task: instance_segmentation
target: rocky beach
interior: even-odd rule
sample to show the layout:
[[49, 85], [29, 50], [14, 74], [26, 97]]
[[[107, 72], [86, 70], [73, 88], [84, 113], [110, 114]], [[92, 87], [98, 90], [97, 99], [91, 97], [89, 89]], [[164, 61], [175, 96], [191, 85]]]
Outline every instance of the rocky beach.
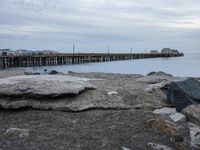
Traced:
[[200, 118], [199, 116], [200, 106], [198, 105], [200, 97], [198, 93], [200, 87], [198, 79], [182, 77], [173, 77], [172, 75], [162, 72], [152, 72], [147, 75], [131, 74], [91, 73], [84, 73], [68, 72], [68, 74], [54, 72], [43, 74], [18, 71], [1, 71], [0, 74], [0, 137], [0, 150], [32, 149], [37, 150], [41, 149], [46, 150], [62, 149], [73, 150], [173, 150], [198, 150], [200, 146]]

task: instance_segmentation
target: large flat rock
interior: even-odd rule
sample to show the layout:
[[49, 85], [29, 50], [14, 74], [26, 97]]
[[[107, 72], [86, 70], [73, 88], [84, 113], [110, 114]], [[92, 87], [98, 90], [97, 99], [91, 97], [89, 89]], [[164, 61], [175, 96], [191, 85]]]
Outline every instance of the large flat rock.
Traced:
[[[122, 109], [131, 109], [135, 108], [139, 109], [146, 108], [150, 110], [170, 105], [165, 102], [166, 96], [161, 90], [157, 90], [152, 93], [146, 92], [145, 89], [150, 85], [145, 83], [135, 81], [141, 76], [135, 75], [105, 74], [91, 73], [87, 74], [73, 74], [73, 77], [68, 75], [42, 75], [10, 77], [11, 78], [1, 79], [0, 90], [1, 97], [0, 98], [0, 107], [6, 109], [18, 109], [27, 108], [50, 110], [75, 111], [82, 111], [90, 109], [113, 109], [117, 110]], [[83, 92], [83, 90], [87, 89], [95, 86], [95, 90], [87, 90]]]
[[23, 76], [10, 77], [2, 79], [0, 79], [0, 94], [1, 98], [8, 98], [6, 97], [13, 98], [32, 98], [36, 99], [47, 98], [53, 98], [60, 97], [68, 95], [78, 94], [83, 91], [90, 88], [94, 88], [88, 83], [89, 79], [83, 78], [74, 77], [66, 75], [33, 75], [35, 76], [29, 75], [31, 76], [21, 75]]

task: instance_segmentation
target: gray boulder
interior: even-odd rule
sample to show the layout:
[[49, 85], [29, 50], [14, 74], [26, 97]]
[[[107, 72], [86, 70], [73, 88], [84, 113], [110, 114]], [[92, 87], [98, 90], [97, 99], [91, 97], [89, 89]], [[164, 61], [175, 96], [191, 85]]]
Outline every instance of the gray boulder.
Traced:
[[89, 79], [83, 78], [81, 78], [64, 75], [30, 75], [28, 76], [20, 76], [4, 78], [5, 79], [0, 79], [0, 97], [3, 98], [35, 98], [33, 99], [50, 98], [63, 97], [69, 95], [74, 95], [78, 94], [84, 90], [93, 88], [88, 82]]
[[48, 74], [50, 75], [57, 74], [59, 73], [55, 70], [51, 70]]
[[188, 106], [185, 108], [184, 108], [182, 112], [183, 112], [183, 115], [184, 113], [189, 121], [199, 125], [200, 127], [200, 104], [198, 105], [192, 105]]
[[151, 72], [146, 75], [149, 76], [156, 75], [159, 76], [167, 76], [174, 77], [172, 75], [161, 71], [157, 72]]
[[184, 81], [178, 82], [176, 82], [172, 83], [168, 90], [167, 95], [167, 97], [168, 101], [172, 103], [175, 107], [178, 112], [181, 112], [181, 110], [189, 105], [194, 104], [196, 104], [200, 103], [200, 82], [198, 80], [191, 78]]

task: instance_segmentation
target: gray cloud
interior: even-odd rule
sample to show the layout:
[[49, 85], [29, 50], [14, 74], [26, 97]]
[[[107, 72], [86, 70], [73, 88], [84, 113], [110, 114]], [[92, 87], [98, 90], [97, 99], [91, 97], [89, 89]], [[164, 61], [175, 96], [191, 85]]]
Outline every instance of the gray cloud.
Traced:
[[167, 0], [147, 0], [123, 0], [125, 1], [117, 0], [73, 0], [75, 1], [66, 0], [0, 0], [0, 43], [1, 47], [9, 48], [52, 49], [67, 51], [71, 51], [71, 44], [75, 42], [80, 51], [104, 51], [108, 45], [111, 46], [113, 51], [122, 51], [127, 52], [132, 46], [135, 50], [142, 51], [146, 48], [159, 49], [163, 47], [169, 47], [181, 49], [185, 52], [197, 52], [200, 47], [199, 42], [200, 38], [199, 34], [200, 30], [200, 0]]

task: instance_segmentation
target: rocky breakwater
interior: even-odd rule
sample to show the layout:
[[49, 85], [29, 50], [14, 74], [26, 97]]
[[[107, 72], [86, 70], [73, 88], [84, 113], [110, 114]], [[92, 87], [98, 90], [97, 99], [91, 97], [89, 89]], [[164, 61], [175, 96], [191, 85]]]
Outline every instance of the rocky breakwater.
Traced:
[[[189, 149], [200, 149], [200, 83], [199, 79], [192, 78], [188, 78], [181, 81], [176, 81], [170, 82], [170, 83], [167, 88], [167, 98], [168, 102], [172, 104], [171, 108], [169, 107], [162, 107], [164, 108], [154, 110], [153, 113], [161, 115], [162, 117], [160, 120], [156, 120], [150, 121], [151, 125], [151, 127], [158, 130], [162, 132], [166, 132], [166, 133], [174, 138], [173, 135], [177, 135], [176, 131], [174, 128], [175, 126], [171, 124], [172, 123], [177, 123], [182, 126], [184, 125], [184, 122], [187, 122], [187, 129], [189, 130], [190, 136], [190, 145]], [[180, 136], [178, 136], [180, 141]], [[165, 119], [163, 119], [163, 116], [164, 116]], [[170, 130], [168, 129], [170, 126]], [[169, 122], [171, 120], [170, 124]]]

